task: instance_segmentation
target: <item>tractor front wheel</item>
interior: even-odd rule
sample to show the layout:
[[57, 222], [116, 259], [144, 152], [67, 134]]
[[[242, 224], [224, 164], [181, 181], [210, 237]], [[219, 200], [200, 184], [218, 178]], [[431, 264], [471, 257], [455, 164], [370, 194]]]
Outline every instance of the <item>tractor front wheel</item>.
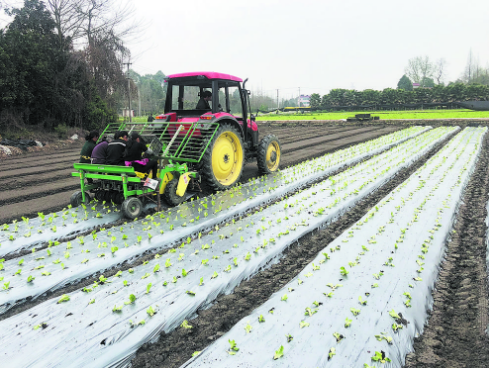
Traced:
[[208, 147], [202, 160], [202, 165], [201, 174], [209, 186], [215, 190], [223, 190], [228, 188], [235, 184], [240, 179], [244, 164], [244, 158], [243, 145], [241, 135], [237, 128], [228, 123], [223, 123], [217, 130]]
[[[73, 193], [70, 199], [70, 203], [73, 208], [80, 206], [83, 202], [82, 196], [82, 192], [80, 191], [78, 191]], [[90, 197], [88, 193], [89, 192], [85, 192], [85, 202], [83, 203], [88, 204], [90, 201]]]
[[172, 179], [166, 186], [164, 192], [164, 198], [167, 203], [171, 206], [176, 206], [180, 204], [184, 201], [185, 197], [185, 196], [180, 197], [180, 196], [176, 194], [177, 187], [179, 182], [179, 179]]
[[143, 205], [140, 199], [134, 197], [130, 197], [125, 200], [122, 204], [122, 212], [124, 216], [130, 219], [134, 219], [138, 217], [139, 217], [142, 212], [143, 208]]
[[259, 170], [260, 175], [266, 175], [277, 171], [279, 167], [280, 163], [281, 154], [280, 143], [278, 139], [275, 135], [271, 134], [264, 137], [259, 144], [258, 148], [257, 157], [257, 162]]

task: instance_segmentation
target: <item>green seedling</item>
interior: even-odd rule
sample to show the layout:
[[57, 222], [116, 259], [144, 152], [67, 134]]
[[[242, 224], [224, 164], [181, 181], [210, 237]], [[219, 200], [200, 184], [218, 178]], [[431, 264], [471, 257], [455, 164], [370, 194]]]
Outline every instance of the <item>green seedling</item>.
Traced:
[[300, 323], [300, 327], [301, 329], [305, 327], [309, 327], [310, 324], [304, 321], [301, 321]]
[[187, 294], [191, 296], [195, 296], [195, 292], [188, 290], [187, 289], [186, 294]]
[[285, 294], [281, 297], [281, 301], [287, 301], [288, 297], [287, 294]]
[[239, 352], [239, 349], [236, 344], [235, 340], [228, 340], [230, 347], [228, 351], [226, 352], [231, 355], [235, 355], [238, 350]]
[[391, 359], [385, 356], [385, 352], [383, 351], [380, 352], [376, 351], [374, 356], [371, 358], [373, 362], [374, 361], [382, 363], [391, 362]]
[[136, 300], [136, 296], [134, 294], [130, 294], [129, 296], [129, 300], [128, 302], [124, 302], [124, 304], [128, 305], [134, 303]]
[[58, 300], [57, 304], [59, 304], [63, 302], [66, 302], [70, 300], [70, 297], [68, 295], [64, 294], [63, 294], [61, 298]]
[[152, 306], [150, 306], [146, 311], [149, 316], [151, 317], [155, 316], [153, 315], [156, 314], [156, 312]]
[[333, 335], [335, 337], [337, 342], [340, 342], [344, 337], [343, 335], [338, 333], [339, 332], [334, 332]]
[[351, 308], [350, 310], [354, 316], [358, 316], [356, 315], [360, 314], [360, 309]]
[[336, 355], [336, 350], [333, 346], [332, 348], [330, 348], [328, 355], [328, 362], [331, 358], [332, 359], [333, 356]]
[[184, 320], [181, 325], [181, 327], [185, 329], [190, 329], [194, 327], [190, 325], [187, 320]]
[[389, 313], [390, 316], [395, 319], [400, 319], [400, 316], [392, 309]]
[[252, 331], [252, 327], [249, 323], [248, 321], [246, 325], [244, 328], [246, 332], [246, 333], [250, 333]]
[[276, 360], [280, 358], [284, 355], [283, 351], [284, 349], [283, 345], [276, 351], [275, 352], [273, 359]]
[[344, 327], [347, 328], [351, 325], [352, 321], [351, 319], [347, 318], [346, 317]]
[[265, 320], [263, 316], [264, 315], [261, 315], [258, 317], [258, 321], [261, 323], [265, 322]]
[[306, 307], [304, 315], [305, 314], [307, 316], [313, 317], [311, 316], [318, 312], [318, 310], [316, 309], [311, 309], [310, 307]]
[[350, 272], [348, 271], [347, 271], [345, 267], [340, 267], [340, 271], [341, 275], [345, 276]]

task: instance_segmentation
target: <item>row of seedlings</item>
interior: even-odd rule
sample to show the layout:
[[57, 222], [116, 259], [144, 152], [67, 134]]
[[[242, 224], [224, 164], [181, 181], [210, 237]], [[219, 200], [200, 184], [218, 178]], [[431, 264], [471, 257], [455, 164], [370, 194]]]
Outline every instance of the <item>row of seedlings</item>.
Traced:
[[[29, 337], [29, 345], [46, 352], [45, 341], [49, 341], [50, 347], [57, 352], [48, 358], [50, 362], [83, 359], [89, 354], [91, 363], [102, 366], [126, 357], [122, 352], [132, 352], [161, 331], [168, 332], [180, 325], [200, 308], [210, 304], [219, 294], [229, 292], [244, 279], [248, 278], [266, 265], [277, 262], [286, 247], [311, 230], [333, 220], [348, 207], [352, 205], [421, 156], [457, 129], [451, 128], [439, 128], [407, 142], [310, 188], [280, 201], [263, 210], [222, 227], [215, 227], [207, 234], [198, 234], [196, 239], [189, 237], [180, 246], [134, 269], [119, 272], [110, 279], [103, 276], [93, 285], [59, 299], [45, 302], [27, 312], [36, 318], [26, 319], [23, 313], [2, 322], [6, 329], [15, 324], [24, 338]], [[23, 357], [12, 353], [12, 357], [19, 360], [18, 364], [26, 364], [35, 357]], [[59, 315], [70, 314], [70, 321], [59, 321]], [[110, 343], [99, 350], [101, 336]], [[46, 326], [42, 331], [34, 330], [35, 326]], [[81, 351], [87, 352], [84, 358], [78, 357]], [[106, 311], [102, 319], [100, 311]], [[0, 339], [0, 343], [11, 344]], [[72, 348], [64, 350], [65, 345]]]

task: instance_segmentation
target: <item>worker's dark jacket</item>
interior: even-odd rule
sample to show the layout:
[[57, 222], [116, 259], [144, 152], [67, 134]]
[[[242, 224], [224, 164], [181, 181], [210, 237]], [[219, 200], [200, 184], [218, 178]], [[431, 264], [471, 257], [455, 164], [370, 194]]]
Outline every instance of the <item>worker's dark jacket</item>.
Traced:
[[197, 110], [209, 110], [211, 109], [210, 105], [204, 98], [200, 98], [200, 99], [196, 107]]
[[131, 146], [127, 148], [126, 155], [127, 156], [123, 159], [126, 161], [133, 161], [140, 160], [142, 157], [142, 153], [147, 151], [147, 149], [148, 149], [146, 145], [140, 142], [134, 142]]
[[126, 147], [126, 143], [125, 141], [121, 139], [116, 139], [118, 140], [113, 141], [108, 144], [107, 149], [106, 164], [111, 165], [124, 165], [124, 154]]
[[80, 163], [91, 163], [91, 158], [92, 152], [96, 144], [93, 140], [88, 140], [84, 145], [80, 153]]

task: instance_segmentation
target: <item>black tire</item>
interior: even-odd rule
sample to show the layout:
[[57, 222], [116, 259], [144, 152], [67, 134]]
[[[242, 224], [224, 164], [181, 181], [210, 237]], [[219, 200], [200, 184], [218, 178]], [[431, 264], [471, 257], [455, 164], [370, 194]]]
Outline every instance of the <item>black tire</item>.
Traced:
[[116, 204], [119, 204], [117, 203], [119, 192], [115, 191], [111, 191], [110, 194], [110, 201]]
[[179, 180], [180, 179], [172, 179], [166, 186], [163, 195], [166, 202], [171, 206], [176, 206], [184, 202], [185, 198], [185, 196], [180, 197], [176, 193], [177, 188]]
[[[80, 206], [82, 203], [82, 192], [80, 191], [78, 191], [73, 193], [70, 199], [70, 203], [73, 208]], [[90, 197], [88, 193], [89, 192], [85, 192], [85, 204], [88, 204], [90, 201]]]
[[103, 201], [110, 202], [111, 198], [111, 192], [107, 190], [105, 191], [104, 192]]
[[[240, 131], [230, 123], [223, 123], [217, 130], [202, 159], [202, 164], [200, 172], [205, 182], [214, 190], [223, 190], [232, 186], [240, 180], [244, 164], [244, 154], [242, 138]], [[225, 168], [221, 173], [214, 171], [213, 164], [213, 154], [218, 162]], [[223, 141], [226, 148], [219, 150], [219, 145], [222, 145]], [[232, 158], [230, 159], [228, 152], [234, 155], [234, 163]], [[225, 174], [227, 169], [229, 169], [229, 175]], [[222, 157], [218, 156], [222, 153]], [[216, 168], [216, 171], [220, 169]]]
[[104, 201], [105, 191], [101, 190], [99, 190], [95, 192], [95, 199], [99, 200], [97, 201], [103, 201], [103, 199]]
[[125, 199], [124, 194], [122, 192], [118, 192], [120, 193], [117, 193], [115, 202], [113, 202], [119, 205], [123, 203]]
[[142, 203], [138, 198], [134, 197], [130, 197], [125, 200], [122, 205], [122, 212], [124, 216], [130, 219], [134, 219], [140, 216], [142, 212], [143, 208], [143, 204]]
[[[267, 175], [277, 171], [280, 165], [281, 153], [280, 143], [278, 139], [275, 135], [271, 134], [266, 136], [260, 141], [257, 152], [257, 163], [259, 170], [259, 175]], [[268, 154], [271, 157], [267, 157]]]

